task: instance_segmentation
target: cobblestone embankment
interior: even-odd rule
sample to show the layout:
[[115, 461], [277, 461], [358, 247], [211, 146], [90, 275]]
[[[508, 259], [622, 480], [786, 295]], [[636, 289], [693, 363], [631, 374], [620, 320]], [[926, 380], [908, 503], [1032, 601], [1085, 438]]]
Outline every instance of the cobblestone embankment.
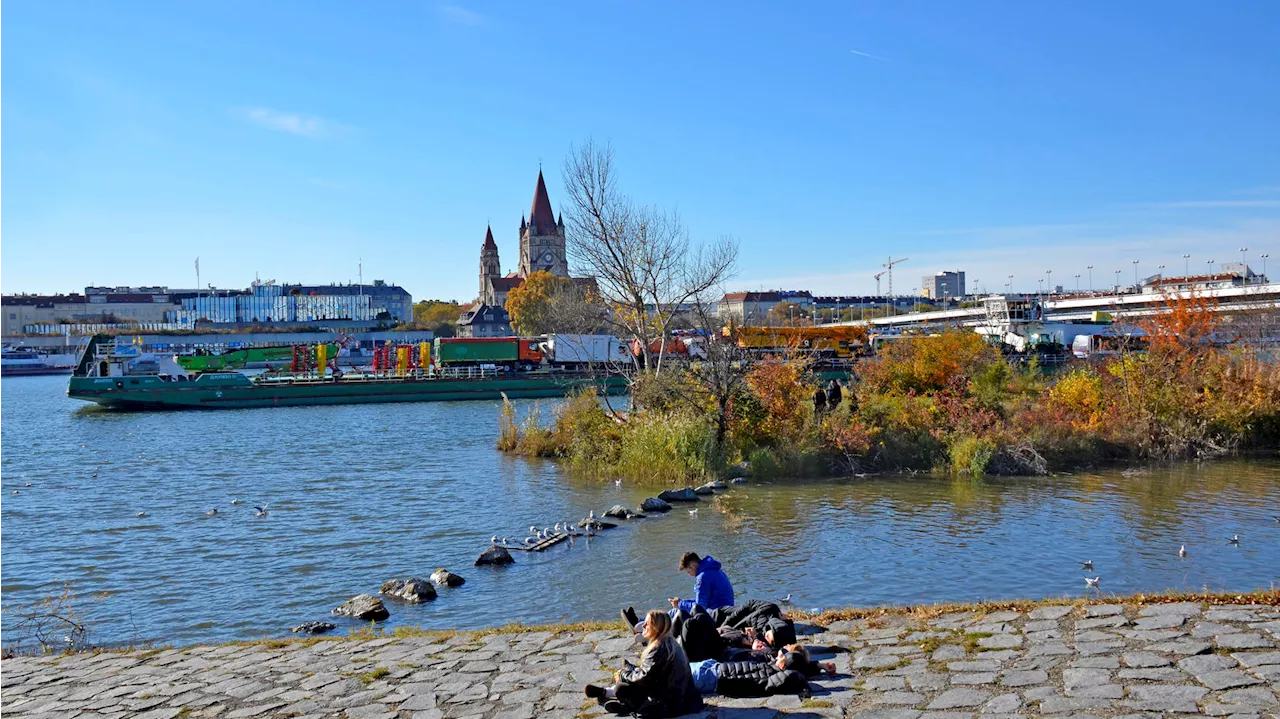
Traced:
[[[839, 674], [816, 680], [812, 698], [728, 699], [710, 696], [704, 718], [739, 719], [774, 717], [856, 717], [860, 719], [909, 719], [1056, 715], [1082, 717], [1209, 715], [1239, 717], [1280, 716], [1280, 606], [1177, 604], [1046, 605], [1023, 611], [957, 612], [925, 619], [909, 614], [891, 614], [815, 627], [803, 639], [819, 657], [836, 661]], [[320, 717], [426, 719], [465, 717], [519, 719], [596, 717], [602, 710], [582, 698], [583, 683], [606, 681], [623, 656], [634, 656], [639, 647], [619, 630], [539, 631], [261, 643], [7, 659], [0, 666], [4, 715], [27, 717], [135, 717], [139, 719], [285, 717]]]

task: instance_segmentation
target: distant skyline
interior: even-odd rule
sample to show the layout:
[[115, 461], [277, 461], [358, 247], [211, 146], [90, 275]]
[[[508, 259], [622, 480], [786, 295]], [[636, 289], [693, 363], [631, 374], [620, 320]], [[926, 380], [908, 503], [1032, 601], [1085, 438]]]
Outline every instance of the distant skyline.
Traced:
[[612, 142], [623, 188], [637, 200], [679, 210], [696, 242], [730, 234], [741, 242], [740, 271], [725, 289], [807, 289], [822, 294], [871, 294], [887, 256], [910, 258], [893, 269], [896, 293], [918, 294], [921, 276], [961, 269], [974, 289], [1034, 291], [1046, 272], [1068, 289], [1091, 263], [1096, 288], [1140, 276], [1192, 270], [1246, 258], [1260, 272], [1260, 254], [1276, 254], [1268, 272], [1280, 264], [1280, 7], [1272, 2], [1085, 2], [1061, 6], [1002, 2], [645, 4], [391, 3], [370, 9], [337, 2], [229, 2], [215, 4], [99, 3], [18, 4], [7, 7], [3, 51], [5, 191], [0, 197], [0, 288], [4, 293], [77, 291], [89, 284], [195, 286], [194, 259], [200, 257], [202, 283], [237, 289], [259, 277], [301, 283], [355, 282], [361, 257], [365, 279], [400, 284], [416, 298], [474, 299], [479, 248], [491, 223], [506, 272], [515, 267], [520, 216], [528, 213], [540, 162], [557, 211], [567, 199], [559, 169], [571, 146], [590, 138]]

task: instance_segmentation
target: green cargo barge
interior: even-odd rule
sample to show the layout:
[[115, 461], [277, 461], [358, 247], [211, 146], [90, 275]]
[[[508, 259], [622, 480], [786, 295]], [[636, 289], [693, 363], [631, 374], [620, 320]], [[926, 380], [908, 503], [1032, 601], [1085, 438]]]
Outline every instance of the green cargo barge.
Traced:
[[624, 394], [628, 388], [627, 379], [620, 375], [586, 375], [555, 372], [509, 373], [475, 367], [452, 370], [438, 374], [421, 370], [400, 374], [393, 372], [332, 374], [325, 372], [286, 375], [264, 374], [252, 378], [236, 372], [207, 372], [190, 375], [169, 357], [153, 357], [116, 353], [112, 338], [101, 334], [89, 342], [69, 382], [67, 396], [113, 408], [142, 410], [176, 408], [243, 408], [368, 403], [475, 400], [561, 397], [577, 389], [593, 386], [605, 394]]

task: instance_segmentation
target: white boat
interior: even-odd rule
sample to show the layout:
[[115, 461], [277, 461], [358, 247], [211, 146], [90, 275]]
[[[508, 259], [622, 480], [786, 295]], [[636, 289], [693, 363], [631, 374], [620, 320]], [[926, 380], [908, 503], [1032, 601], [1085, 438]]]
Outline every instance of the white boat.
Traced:
[[7, 377], [33, 375], [70, 374], [76, 363], [78, 356], [74, 353], [52, 353], [25, 347], [12, 348], [6, 347], [0, 350], [0, 374]]

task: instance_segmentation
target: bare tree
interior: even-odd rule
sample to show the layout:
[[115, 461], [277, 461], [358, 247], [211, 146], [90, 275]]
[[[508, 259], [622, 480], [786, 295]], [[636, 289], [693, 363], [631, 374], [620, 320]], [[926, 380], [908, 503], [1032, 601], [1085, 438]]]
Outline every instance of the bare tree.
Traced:
[[636, 204], [618, 188], [611, 146], [590, 141], [572, 150], [564, 165], [564, 174], [569, 196], [569, 206], [565, 213], [569, 257], [580, 271], [595, 275], [601, 298], [610, 310], [605, 320], [618, 334], [633, 338], [639, 345], [645, 371], [660, 374], [667, 346], [677, 316], [686, 305], [702, 306], [712, 301], [711, 295], [735, 270], [738, 249], [736, 241], [725, 236], [708, 245], [693, 245], [677, 213]]

